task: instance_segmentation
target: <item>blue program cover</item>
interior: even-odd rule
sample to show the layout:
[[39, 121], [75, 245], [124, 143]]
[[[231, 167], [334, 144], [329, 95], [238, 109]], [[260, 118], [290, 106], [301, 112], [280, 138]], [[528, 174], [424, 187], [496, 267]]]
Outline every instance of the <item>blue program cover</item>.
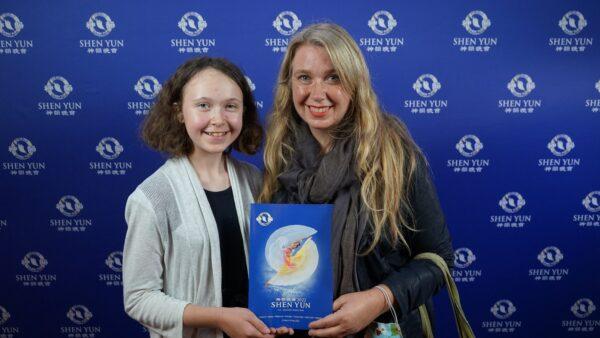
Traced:
[[249, 261], [249, 307], [268, 327], [277, 327], [284, 326], [296, 329], [308, 329], [308, 324], [331, 313], [333, 300], [331, 259], [330, 258], [330, 235], [333, 205], [327, 204], [253, 204], [251, 207]]

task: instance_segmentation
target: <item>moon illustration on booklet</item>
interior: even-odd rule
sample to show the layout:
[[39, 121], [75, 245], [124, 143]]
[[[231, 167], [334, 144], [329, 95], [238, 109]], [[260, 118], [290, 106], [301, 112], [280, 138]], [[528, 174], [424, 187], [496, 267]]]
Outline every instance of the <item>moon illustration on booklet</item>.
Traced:
[[318, 232], [314, 229], [304, 225], [289, 225], [281, 228], [272, 233], [267, 242], [265, 248], [265, 256], [269, 265], [274, 271], [274, 275], [266, 282], [266, 286], [272, 285], [281, 286], [289, 286], [299, 284], [309, 279], [317, 268], [319, 260], [319, 253], [316, 245], [312, 238]]

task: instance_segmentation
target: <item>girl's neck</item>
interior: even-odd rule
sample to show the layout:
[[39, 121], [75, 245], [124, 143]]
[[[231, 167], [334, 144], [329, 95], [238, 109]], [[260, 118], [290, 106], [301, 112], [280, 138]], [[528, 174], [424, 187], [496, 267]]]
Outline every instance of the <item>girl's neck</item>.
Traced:
[[211, 191], [221, 191], [227, 189], [230, 185], [229, 176], [227, 170], [226, 157], [223, 153], [213, 154], [199, 154], [198, 151], [194, 151], [188, 158], [194, 169], [204, 189]]

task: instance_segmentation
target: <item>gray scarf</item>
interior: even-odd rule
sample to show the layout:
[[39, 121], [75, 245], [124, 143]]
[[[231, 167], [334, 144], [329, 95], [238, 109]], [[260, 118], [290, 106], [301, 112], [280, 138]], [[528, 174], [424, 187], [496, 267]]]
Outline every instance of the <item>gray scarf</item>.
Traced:
[[320, 146], [311, 133], [307, 126], [303, 126], [295, 137], [295, 152], [290, 164], [278, 177], [281, 188], [273, 197], [273, 203], [325, 204], [329, 203], [334, 204], [334, 208], [332, 225], [331, 254], [334, 285], [334, 297], [360, 290], [355, 274], [355, 264], [358, 242], [365, 228], [367, 217], [360, 211], [360, 183], [355, 172], [355, 143], [351, 137], [335, 140], [333, 147], [327, 154], [321, 154]]

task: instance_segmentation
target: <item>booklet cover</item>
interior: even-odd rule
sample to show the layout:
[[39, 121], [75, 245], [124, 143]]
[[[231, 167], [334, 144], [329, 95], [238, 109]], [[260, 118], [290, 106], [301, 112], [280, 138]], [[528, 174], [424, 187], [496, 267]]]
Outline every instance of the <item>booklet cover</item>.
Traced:
[[329, 204], [251, 204], [249, 260], [249, 307], [268, 327], [279, 327], [283, 326], [307, 330], [309, 323], [332, 313], [333, 296], [330, 251], [331, 226], [333, 205]]

